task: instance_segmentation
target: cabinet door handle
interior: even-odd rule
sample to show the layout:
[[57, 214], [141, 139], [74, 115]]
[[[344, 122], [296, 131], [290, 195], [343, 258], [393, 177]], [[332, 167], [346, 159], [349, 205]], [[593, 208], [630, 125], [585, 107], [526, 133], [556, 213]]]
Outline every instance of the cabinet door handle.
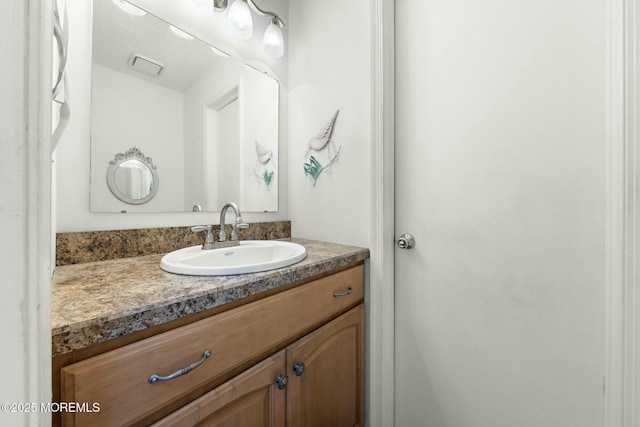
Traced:
[[344, 292], [335, 292], [333, 293], [333, 297], [339, 297], [346, 296], [352, 293], [353, 290], [352, 287], [350, 287]]
[[152, 374], [147, 381], [152, 384], [158, 381], [165, 381], [173, 379], [184, 375], [200, 366], [207, 358], [211, 356], [211, 350], [207, 350], [202, 354], [202, 358], [196, 362], [189, 365], [177, 371], [166, 376], [161, 376], [156, 374]]
[[287, 387], [289, 377], [285, 375], [279, 375], [276, 377], [276, 381], [275, 381], [279, 389], [283, 389]]
[[300, 362], [293, 365], [293, 369], [296, 376], [301, 376], [303, 373], [305, 369], [305, 367], [304, 363]]

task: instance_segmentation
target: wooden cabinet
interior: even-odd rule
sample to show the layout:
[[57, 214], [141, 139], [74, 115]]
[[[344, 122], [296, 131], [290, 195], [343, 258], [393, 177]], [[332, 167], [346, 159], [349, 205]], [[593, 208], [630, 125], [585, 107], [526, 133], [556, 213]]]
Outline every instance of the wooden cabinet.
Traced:
[[[195, 426], [228, 427], [314, 426], [350, 427], [363, 425], [363, 344], [364, 308], [360, 305], [352, 310], [313, 332], [250, 369], [158, 422], [153, 427], [191, 427]], [[285, 394], [286, 398], [286, 419], [285, 414]]]
[[248, 426], [285, 427], [285, 395], [286, 379], [285, 350], [281, 351], [253, 367], [158, 422], [153, 427], [188, 427], [192, 426], [225, 427]]
[[363, 382], [364, 310], [361, 305], [306, 336], [287, 348], [287, 358], [289, 381], [287, 388], [287, 425], [292, 426], [323, 427], [327, 426], [338, 427], [362, 426], [364, 398]]
[[[61, 367], [61, 402], [98, 402], [101, 409], [96, 413], [62, 413], [62, 426], [93, 426], [148, 425], [157, 421], [158, 425], [241, 426], [284, 426], [286, 414], [288, 425], [318, 425], [347, 426], [362, 425], [363, 401], [363, 265], [353, 267], [215, 315]], [[211, 352], [198, 367], [174, 379], [150, 382], [150, 375], [166, 376], [202, 359], [204, 352]], [[281, 390], [275, 380], [280, 375], [288, 377], [287, 387]], [[305, 371], [298, 377], [292, 366], [304, 362]]]

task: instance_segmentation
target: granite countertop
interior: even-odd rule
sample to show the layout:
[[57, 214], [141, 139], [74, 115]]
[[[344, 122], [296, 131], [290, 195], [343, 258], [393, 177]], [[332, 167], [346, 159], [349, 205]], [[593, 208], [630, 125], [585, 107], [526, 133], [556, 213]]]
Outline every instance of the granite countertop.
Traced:
[[164, 272], [159, 266], [162, 255], [153, 255], [56, 267], [52, 283], [51, 317], [52, 335], [52, 356], [57, 356], [218, 306], [304, 279], [360, 262], [369, 256], [369, 249], [338, 244], [299, 239], [289, 239], [306, 247], [307, 255], [304, 260], [291, 266], [266, 272], [226, 276], [185, 276]]

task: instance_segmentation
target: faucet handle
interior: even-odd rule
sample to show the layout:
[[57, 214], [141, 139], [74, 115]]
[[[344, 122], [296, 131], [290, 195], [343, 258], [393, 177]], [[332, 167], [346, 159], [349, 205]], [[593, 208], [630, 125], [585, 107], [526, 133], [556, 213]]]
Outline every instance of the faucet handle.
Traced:
[[191, 231], [193, 232], [197, 232], [206, 231], [206, 235], [205, 240], [202, 246], [202, 249], [212, 249], [213, 247], [214, 240], [213, 231], [212, 233], [213, 226], [211, 225], [208, 225], [204, 226], [195, 226], [191, 227]]
[[238, 228], [243, 229], [249, 228], [249, 224], [244, 222], [241, 217], [237, 217], [235, 221], [232, 225], [231, 237], [230, 240], [234, 241], [238, 241], [237, 230]]
[[235, 227], [243, 229], [245, 229], [249, 227], [249, 224], [244, 222], [242, 218], [243, 217], [238, 216], [235, 221]]

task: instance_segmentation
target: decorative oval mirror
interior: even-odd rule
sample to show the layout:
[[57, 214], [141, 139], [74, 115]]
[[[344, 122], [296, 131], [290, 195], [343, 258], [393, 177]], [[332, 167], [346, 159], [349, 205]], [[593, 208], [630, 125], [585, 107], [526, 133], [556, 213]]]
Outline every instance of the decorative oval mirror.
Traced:
[[146, 203], [154, 197], [158, 190], [158, 186], [159, 180], [156, 166], [152, 164], [152, 159], [145, 156], [138, 148], [134, 147], [123, 153], [117, 153], [114, 160], [110, 161], [107, 173], [107, 183], [108, 187], [114, 196], [125, 203], [137, 205]]

